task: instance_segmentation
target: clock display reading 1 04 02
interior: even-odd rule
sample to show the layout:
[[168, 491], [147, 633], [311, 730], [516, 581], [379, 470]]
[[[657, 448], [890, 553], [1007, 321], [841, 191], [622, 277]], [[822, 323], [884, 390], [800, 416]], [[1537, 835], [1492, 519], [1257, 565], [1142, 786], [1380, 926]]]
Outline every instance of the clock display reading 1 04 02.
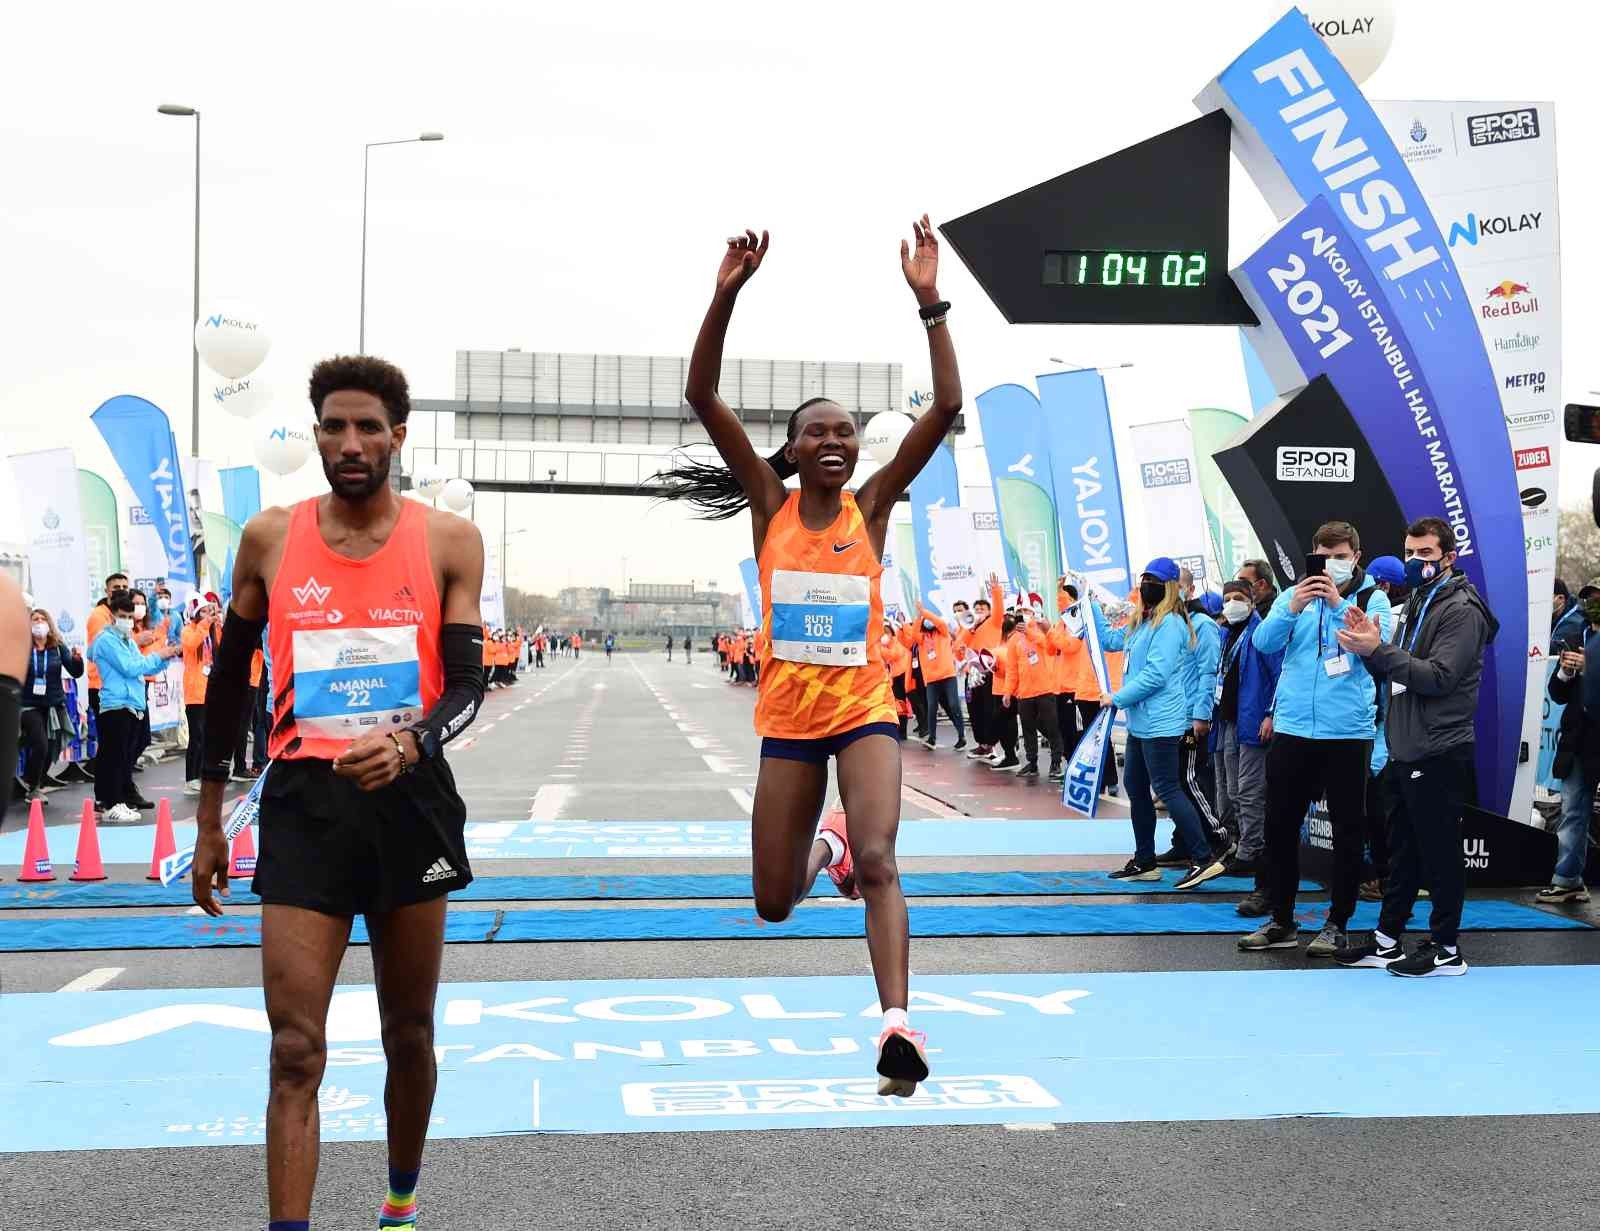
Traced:
[[1157, 288], [1176, 289], [1204, 287], [1208, 269], [1207, 253], [1198, 251], [1125, 250], [1065, 250], [1047, 252], [1044, 259], [1043, 282], [1045, 286]]

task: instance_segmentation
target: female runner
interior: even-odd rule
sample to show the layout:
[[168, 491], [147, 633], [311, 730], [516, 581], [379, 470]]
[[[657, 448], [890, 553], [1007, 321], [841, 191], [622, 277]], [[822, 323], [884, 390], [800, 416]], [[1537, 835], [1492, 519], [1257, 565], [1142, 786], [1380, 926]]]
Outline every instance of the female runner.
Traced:
[[[755, 727], [764, 740], [753, 810], [753, 881], [757, 911], [768, 922], [785, 920], [824, 867], [844, 895], [865, 898], [867, 940], [883, 1016], [878, 1052], [879, 1093], [909, 1097], [928, 1074], [924, 1038], [908, 1025], [908, 920], [895, 860], [901, 783], [898, 714], [882, 658], [881, 560], [891, 509], [952, 427], [962, 403], [957, 362], [936, 285], [938, 244], [927, 215], [913, 225], [915, 248], [901, 242], [901, 265], [928, 334], [934, 403], [914, 424], [894, 457], [852, 494], [847, 488], [858, 461], [859, 438], [852, 414], [828, 398], [811, 398], [789, 416], [786, 446], [765, 459], [756, 453], [738, 418], [717, 393], [724, 341], [738, 293], [765, 261], [769, 236], [751, 231], [727, 241], [712, 302], [697, 338], [688, 373], [686, 395], [726, 466], [681, 463], [672, 476], [670, 499], [687, 499], [713, 521], [750, 509], [762, 597], [761, 657]], [[830, 757], [835, 758], [845, 818], [830, 817], [819, 834]], [[799, 490], [786, 490], [784, 479], [798, 474]]]

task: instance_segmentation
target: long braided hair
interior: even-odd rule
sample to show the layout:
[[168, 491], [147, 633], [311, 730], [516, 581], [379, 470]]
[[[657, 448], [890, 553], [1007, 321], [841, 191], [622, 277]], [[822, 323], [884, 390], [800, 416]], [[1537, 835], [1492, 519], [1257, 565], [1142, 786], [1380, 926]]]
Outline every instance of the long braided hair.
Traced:
[[[736, 516], [749, 507], [749, 500], [732, 470], [726, 466], [702, 463], [681, 450], [674, 455], [672, 467], [651, 476], [663, 487], [657, 499], [668, 501], [686, 501], [696, 509], [694, 516], [701, 520], [721, 521]], [[765, 458], [781, 482], [797, 473], [796, 465], [788, 459], [784, 447]], [[786, 442], [794, 441], [798, 416], [812, 406], [833, 402], [829, 397], [814, 397], [800, 404], [790, 415], [786, 429]]]

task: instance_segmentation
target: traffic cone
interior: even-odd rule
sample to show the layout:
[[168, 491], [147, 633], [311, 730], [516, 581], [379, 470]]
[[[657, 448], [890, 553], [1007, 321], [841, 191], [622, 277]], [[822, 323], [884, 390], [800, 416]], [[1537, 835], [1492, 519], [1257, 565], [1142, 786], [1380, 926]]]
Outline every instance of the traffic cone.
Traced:
[[241, 878], [253, 875], [256, 862], [256, 855], [252, 825], [246, 824], [232, 842], [229, 878]]
[[107, 879], [101, 856], [93, 799], [85, 798], [83, 805], [74, 870], [69, 879], [73, 881], [99, 881]]
[[177, 853], [169, 799], [163, 796], [158, 803], [155, 842], [147, 880], [161, 881], [160, 869], [162, 860]]
[[41, 801], [36, 799], [31, 803], [23, 863], [17, 879], [22, 882], [48, 882], [56, 879], [49, 855]]

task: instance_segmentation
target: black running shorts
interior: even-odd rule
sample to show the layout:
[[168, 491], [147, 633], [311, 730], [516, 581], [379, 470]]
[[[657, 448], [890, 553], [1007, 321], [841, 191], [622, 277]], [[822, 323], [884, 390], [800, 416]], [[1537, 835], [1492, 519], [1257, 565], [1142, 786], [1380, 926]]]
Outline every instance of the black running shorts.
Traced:
[[380, 790], [368, 792], [334, 773], [329, 760], [285, 759], [272, 762], [262, 793], [258, 823], [259, 851], [251, 889], [266, 903], [301, 907], [339, 916], [380, 913], [439, 897], [472, 881], [464, 835], [466, 811], [449, 768], [442, 759], [421, 766]]

